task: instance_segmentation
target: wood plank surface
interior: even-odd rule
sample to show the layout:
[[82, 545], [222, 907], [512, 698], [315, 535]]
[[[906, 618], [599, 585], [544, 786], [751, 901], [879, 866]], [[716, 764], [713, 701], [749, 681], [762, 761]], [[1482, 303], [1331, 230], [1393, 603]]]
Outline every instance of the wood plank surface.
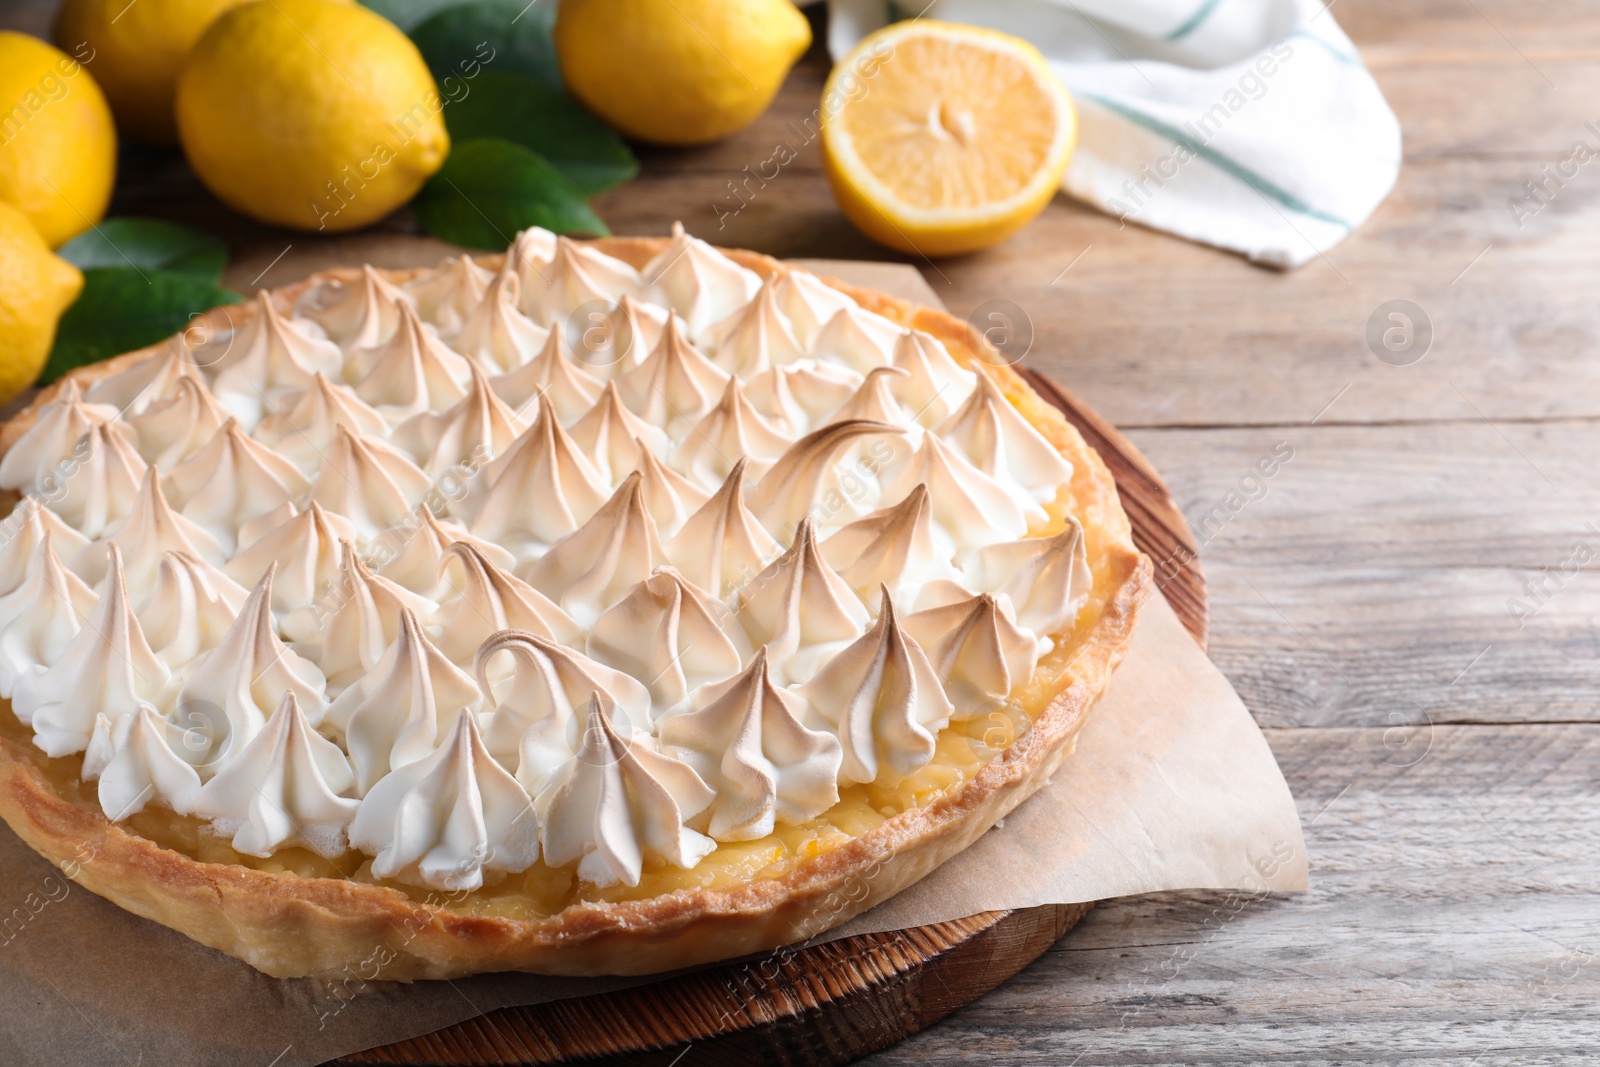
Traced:
[[[1200, 535], [1210, 585], [1212, 654], [1262, 721], [1300, 803], [1313, 867], [1310, 893], [1257, 902], [1211, 894], [1165, 894], [1102, 905], [1033, 967], [975, 1004], [866, 1063], [874, 1065], [1474, 1064], [1589, 1064], [1599, 1043], [1600, 727], [1600, 588], [1593, 561], [1567, 575], [1522, 627], [1506, 603], [1563, 562], [1600, 514], [1594, 460], [1600, 404], [1600, 163], [1587, 166], [1519, 229], [1505, 202], [1568, 152], [1600, 110], [1600, 5], [1591, 0], [1335, 0], [1329, 10], [1361, 50], [1403, 125], [1405, 160], [1395, 191], [1348, 241], [1289, 276], [1099, 215], [1061, 197], [1017, 239], [983, 254], [918, 267], [958, 315], [1000, 299], [1024, 308], [1035, 330], [1028, 366], [1057, 376], [1149, 455]], [[715, 239], [785, 256], [887, 258], [841, 219], [797, 127], [815, 106], [826, 63], [814, 50], [757, 126], [707, 150], [644, 153], [644, 177], [599, 203], [617, 232], [664, 233], [675, 217]], [[128, 157], [117, 208], [195, 221], [226, 234], [234, 249], [233, 285], [278, 284], [330, 262], [430, 262], [442, 251], [397, 217], [372, 236], [324, 242], [242, 223], [216, 205], [172, 157]], [[1433, 350], [1411, 367], [1384, 365], [1365, 346], [1366, 321], [1378, 304], [1399, 297], [1422, 304], [1437, 327]], [[800, 147], [798, 159], [719, 232], [728, 183], [782, 142]], [[1296, 451], [1262, 496], [1202, 528], [1258, 458], [1282, 439]], [[0, 8], [0, 25], [47, 26], [51, 0], [14, 0]]]

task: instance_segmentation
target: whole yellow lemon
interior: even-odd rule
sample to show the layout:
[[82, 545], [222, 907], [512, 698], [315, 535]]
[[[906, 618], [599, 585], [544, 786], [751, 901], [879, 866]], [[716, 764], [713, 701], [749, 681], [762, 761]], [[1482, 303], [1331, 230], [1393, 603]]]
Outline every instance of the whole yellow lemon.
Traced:
[[0, 198], [21, 210], [48, 245], [55, 248], [102, 219], [110, 197], [116, 170], [116, 133], [105, 97], [82, 63], [39, 39], [17, 32], [0, 31]]
[[137, 0], [65, 0], [55, 23], [55, 40], [68, 51], [81, 48], [110, 103], [119, 131], [132, 139], [155, 143], [176, 143], [177, 132], [173, 114], [173, 100], [178, 72], [196, 41], [217, 16], [244, 0]]
[[49, 355], [59, 317], [80, 293], [85, 279], [76, 267], [55, 255], [23, 213], [0, 201], [0, 404], [12, 399], [37, 378]]
[[260, 221], [303, 230], [345, 231], [367, 225], [406, 203], [443, 164], [450, 148], [437, 87], [418, 50], [392, 23], [359, 6], [325, 0], [254, 0], [220, 15], [196, 44], [179, 77], [175, 106], [180, 140], [190, 164], [209, 189], [231, 207]]
[[553, 32], [559, 65], [568, 90], [593, 112], [626, 136], [651, 143], [686, 145], [713, 142], [750, 124], [769, 107], [787, 73], [811, 43], [810, 25], [790, 0], [561, 0]]

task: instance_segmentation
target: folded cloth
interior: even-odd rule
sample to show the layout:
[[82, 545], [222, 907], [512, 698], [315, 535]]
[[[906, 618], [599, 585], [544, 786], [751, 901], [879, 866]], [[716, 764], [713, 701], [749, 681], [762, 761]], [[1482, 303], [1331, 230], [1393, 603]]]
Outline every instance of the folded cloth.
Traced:
[[1079, 111], [1079, 143], [1063, 183], [1064, 191], [1117, 217], [1237, 252], [1267, 265], [1291, 269], [1326, 251], [1367, 218], [1392, 187], [1400, 167], [1400, 125], [1350, 42], [1319, 0], [931, 0], [830, 0], [829, 47], [836, 60], [865, 35], [897, 19], [923, 17], [992, 27], [1035, 43], [1073, 95]]

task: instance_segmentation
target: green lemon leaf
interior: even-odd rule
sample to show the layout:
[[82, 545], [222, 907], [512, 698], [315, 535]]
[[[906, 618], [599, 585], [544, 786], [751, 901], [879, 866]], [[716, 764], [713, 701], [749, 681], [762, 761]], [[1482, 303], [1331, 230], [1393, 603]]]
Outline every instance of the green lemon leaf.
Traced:
[[57, 253], [81, 269], [134, 267], [146, 270], [168, 271], [193, 276], [213, 283], [219, 282], [228, 257], [228, 247], [219, 239], [202, 231], [157, 219], [125, 217], [107, 219], [61, 247]]
[[542, 156], [519, 144], [495, 137], [457, 142], [443, 168], [428, 181], [411, 205], [418, 221], [431, 234], [463, 246], [487, 249], [505, 249], [518, 231], [536, 225], [558, 233], [610, 234], [608, 229], [588, 205], [581, 189]]
[[446, 105], [444, 115], [452, 140], [496, 137], [522, 144], [546, 158], [587, 195], [594, 195], [635, 178], [639, 168], [634, 156], [618, 135], [565, 94], [524, 76], [485, 71], [472, 81], [461, 83], [461, 95]]
[[85, 285], [77, 301], [66, 311], [59, 322], [53, 347], [40, 381], [42, 385], [55, 380], [68, 370], [158, 342], [184, 328], [193, 315], [219, 305], [240, 302], [242, 296], [209, 281], [182, 273], [126, 267], [91, 267], [84, 271]]
[[481, 70], [526, 75], [553, 89], [561, 89], [562, 83], [551, 34], [555, 18], [555, 0], [477, 0], [438, 9], [409, 31], [447, 99], [456, 99], [463, 84], [471, 82]]
[[443, 8], [460, 4], [463, 0], [361, 0], [362, 5], [386, 18], [404, 31], [409, 31]]

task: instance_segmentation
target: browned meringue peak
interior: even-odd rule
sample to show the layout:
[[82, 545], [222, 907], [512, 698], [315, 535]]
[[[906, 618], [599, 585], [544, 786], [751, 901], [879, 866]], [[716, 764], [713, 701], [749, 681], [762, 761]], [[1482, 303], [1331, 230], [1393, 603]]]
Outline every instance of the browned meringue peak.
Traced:
[[54, 758], [85, 750], [93, 733], [97, 714], [114, 722], [137, 712], [143, 702], [164, 710], [171, 707], [175, 686], [170, 670], [152, 652], [131, 607], [119, 550], [112, 545], [105, 592], [56, 661], [41, 672], [30, 672], [19, 678], [11, 699], [19, 718], [33, 726], [35, 745]]
[[643, 454], [650, 451], [662, 456], [672, 449], [672, 441], [665, 431], [644, 421], [623, 404], [615, 382], [607, 382], [593, 406], [568, 429], [571, 440], [594, 464], [609, 484], [615, 486], [632, 471], [640, 468]]
[[543, 395], [548, 397], [563, 425], [572, 423], [592, 407], [601, 393], [602, 383], [572, 362], [561, 332], [552, 330], [537, 354], [532, 359], [508, 373], [494, 375], [488, 382], [496, 395], [518, 413], [519, 417], [531, 412], [536, 397]]
[[685, 320], [690, 336], [699, 339], [710, 327], [751, 302], [762, 284], [760, 276], [736, 263], [704, 241], [688, 234], [680, 223], [674, 222], [671, 243], [647, 263], [642, 272], [643, 277], [674, 311]]
[[220, 404], [203, 381], [183, 377], [176, 383], [170, 396], [152, 401], [141, 414], [128, 416], [126, 421], [144, 458], [165, 473], [205, 446], [231, 416]]
[[772, 421], [794, 433], [803, 433], [821, 426], [854, 394], [863, 382], [863, 374], [843, 365], [821, 362], [808, 358], [789, 365], [775, 366], [753, 377], [746, 385], [747, 394], [754, 406]]
[[519, 276], [524, 292], [532, 285], [542, 285], [545, 277], [543, 268], [553, 260], [557, 246], [557, 235], [541, 227], [532, 226], [517, 233], [505, 255], [505, 261]]
[[[36, 410], [34, 423], [0, 456], [0, 488], [14, 490], [28, 489], [49, 479], [64, 480], [67, 472], [61, 466], [71, 459], [81, 440], [94, 427], [117, 419], [120, 409], [106, 404], [86, 402], [76, 381], [69, 378], [61, 382], [53, 399]], [[46, 486], [46, 495], [53, 495], [53, 490]]]
[[582, 641], [582, 631], [566, 612], [542, 593], [491, 560], [476, 542], [461, 540], [445, 548], [445, 559], [460, 569], [459, 596], [443, 602], [437, 616], [438, 646], [452, 661], [462, 665], [471, 662], [480, 645], [493, 634], [504, 629], [530, 632], [552, 641], [575, 645]]
[[558, 602], [567, 613], [582, 626], [591, 626], [603, 611], [619, 601], [635, 583], [644, 580], [665, 557], [658, 531], [644, 500], [641, 475], [636, 472], [628, 477], [584, 525], [552, 547], [524, 571], [529, 584]]
[[919, 425], [930, 428], [947, 419], [968, 397], [975, 385], [975, 373], [959, 366], [939, 340], [921, 331], [911, 330], [903, 332], [894, 349], [893, 365], [908, 372], [906, 377], [897, 380], [891, 385], [895, 395]]
[[352, 352], [346, 380], [354, 382], [355, 393], [393, 423], [422, 411], [441, 410], [458, 402], [465, 394], [470, 375], [470, 361], [443, 343], [408, 307], [402, 308], [400, 325], [388, 342], [376, 348]]
[[[298, 640], [319, 646], [317, 660], [327, 680], [330, 694], [342, 691], [375, 667], [399, 632], [403, 612], [431, 620], [438, 604], [371, 572], [359, 557], [351, 540], [340, 540], [340, 567], [337, 579], [309, 608], [309, 626], [302, 628], [302, 635], [290, 634]], [[283, 628], [287, 634], [291, 629], [291, 617], [284, 618]]]
[[467, 498], [451, 508], [470, 518], [469, 529], [477, 536], [499, 543], [520, 558], [535, 555], [579, 527], [607, 500], [609, 484], [571, 441], [547, 398], [540, 396], [538, 414], [532, 426], [504, 452], [484, 467], [473, 481]]
[[840, 784], [869, 783], [882, 777], [899, 778], [916, 771], [933, 757], [938, 732], [946, 726], [955, 710], [923, 648], [900, 626], [889, 590], [883, 589], [878, 619], [871, 629], [824, 665], [800, 690], [815, 716], [834, 730], [844, 750], [839, 775]]
[[624, 295], [638, 296], [644, 285], [639, 273], [626, 263], [589, 247], [579, 245], [565, 237], [557, 237], [554, 253], [549, 263], [530, 271], [520, 304], [521, 310], [546, 327], [564, 327], [574, 313], [588, 305], [614, 306]]
[[[97, 594], [64, 566], [54, 550], [48, 529], [36, 542], [25, 579], [14, 590], [0, 597], [0, 696], [12, 697], [19, 678], [42, 671], [57, 660], [97, 604]], [[18, 718], [26, 724], [25, 716], [18, 711]]]
[[670, 320], [658, 344], [645, 361], [615, 379], [624, 403], [648, 422], [664, 428], [676, 438], [684, 437], [688, 427], [708, 412], [716, 402], [730, 376], [691, 345], [685, 336], [677, 318]]
[[575, 316], [568, 321], [566, 330], [573, 338], [574, 360], [595, 377], [607, 379], [621, 375], [644, 361], [658, 344], [672, 314], [668, 309], [636, 301], [625, 293], [613, 309], [604, 312], [597, 307], [584, 310], [581, 317]]
[[438, 479], [454, 466], [475, 470], [506, 449], [526, 428], [525, 422], [497, 396], [480, 370], [472, 365], [472, 381], [467, 394], [459, 403], [441, 413], [422, 412], [397, 426], [391, 440], [420, 464], [431, 478]]
[[998, 479], [1008, 480], [1021, 486], [1037, 500], [1048, 502], [1054, 500], [1060, 487], [1071, 480], [1073, 467], [1061, 454], [1008, 400], [981, 365], [974, 364], [978, 383], [966, 403], [933, 431], [965, 455], [977, 468]]
[[705, 330], [706, 345], [714, 352], [714, 361], [726, 371], [742, 379], [747, 379], [776, 365], [788, 364], [804, 357], [806, 352], [779, 308], [776, 283], [770, 280], [761, 287], [754, 300]]
[[106, 574], [108, 545], [114, 545], [120, 550], [130, 590], [135, 599], [142, 598], [154, 584], [161, 555], [170, 550], [183, 552], [220, 564], [225, 557], [222, 548], [214, 537], [202, 527], [172, 509], [165, 498], [156, 469], [152, 466], [147, 471], [132, 510], [103, 540], [85, 548], [74, 562], [74, 570], [90, 582], [99, 582]]
[[208, 777], [225, 764], [257, 734], [286, 692], [292, 692], [313, 726], [320, 722], [326, 709], [324, 676], [314, 663], [298, 655], [278, 638], [273, 629], [271, 611], [273, 568], [269, 569], [252, 590], [233, 623], [215, 647], [195, 660], [176, 702], [179, 721], [204, 748], [195, 754], [202, 777]]
[[641, 440], [636, 442], [639, 448], [640, 460], [637, 469], [642, 478], [642, 490], [646, 506], [656, 523], [658, 531], [663, 538], [673, 537], [689, 518], [710, 499], [711, 493], [690, 480], [665, 466], [656, 453]]
[[897, 367], [877, 367], [868, 373], [857, 390], [829, 417], [832, 422], [866, 420], [891, 424], [907, 430], [906, 440], [914, 447], [921, 435], [921, 429], [895, 397], [892, 388], [900, 380], [908, 377], [908, 372]]
[[720, 597], [725, 597], [737, 587], [758, 575], [768, 564], [782, 553], [782, 547], [766, 530], [744, 504], [745, 461], [737, 462], [722, 486], [701, 508], [688, 518], [666, 547], [667, 558], [688, 580]]
[[315, 371], [332, 375], [340, 373], [345, 359], [337, 343], [316, 337], [280, 314], [268, 293], [262, 289], [256, 301], [256, 315], [230, 335], [197, 351], [196, 360], [214, 370], [213, 389], [222, 405], [252, 428], [257, 423], [268, 400], [281, 390], [307, 388]]
[[620, 717], [630, 728], [647, 726], [650, 720], [650, 693], [640, 681], [594, 660], [576, 650], [532, 632], [507, 630], [490, 635], [481, 645], [473, 662], [477, 683], [489, 710], [484, 734], [486, 746], [500, 758], [518, 766], [518, 777], [533, 793], [538, 791], [547, 775], [568, 761], [581, 744], [582, 709], [596, 697], [609, 717]]
[[824, 282], [813, 273], [792, 269], [775, 285], [779, 307], [791, 325], [794, 334], [806, 350], [811, 351], [818, 334], [840, 309], [857, 306], [853, 299]]
[[679, 706], [702, 684], [724, 680], [738, 673], [751, 652], [750, 643], [733, 612], [719, 599], [693, 585], [672, 567], [660, 567], [599, 616], [588, 635], [586, 650], [590, 657], [644, 682], [649, 689], [656, 715]]
[[617, 884], [638, 885], [645, 859], [690, 870], [717, 847], [714, 841], [684, 825], [710, 805], [717, 795], [686, 763], [651, 749], [649, 735], [617, 728], [596, 699], [588, 704], [582, 748], [539, 798], [543, 816], [541, 838], [547, 863], [558, 868], [576, 862], [579, 880], [603, 887]]
[[200, 654], [213, 648], [232, 624], [248, 595], [248, 590], [231, 579], [224, 571], [189, 553], [168, 551], [160, 556], [155, 580], [150, 591], [137, 605], [136, 612], [150, 645], [160, 659], [175, 670], [182, 668]]
[[0, 523], [0, 596], [10, 593], [24, 583], [30, 574], [30, 562], [38, 545], [46, 536], [50, 536], [58, 551], [69, 559], [76, 559], [81, 551], [90, 546], [90, 541], [71, 527], [43, 503], [39, 497], [29, 495], [22, 498], [11, 512]]
[[1015, 625], [1008, 604], [985, 592], [969, 599], [907, 615], [903, 628], [925, 651], [955, 709], [951, 717], [959, 722], [988, 710], [1030, 679], [1037, 663], [1040, 642], [1034, 632]]
[[214, 834], [228, 839], [235, 852], [266, 858], [281, 848], [305, 848], [331, 861], [348, 850], [346, 828], [358, 809], [359, 801], [343, 796], [353, 783], [352, 768], [338, 746], [314, 731], [292, 690], [285, 694], [259, 732], [201, 788], [186, 799], [185, 812], [211, 821]]
[[672, 462], [677, 469], [707, 489], [719, 486], [740, 458], [748, 459], [747, 476], [760, 479], [792, 443], [793, 439], [776, 429], [751, 405], [738, 379], [730, 377], [716, 406], [696, 422], [673, 453]]
[[305, 494], [311, 486], [290, 460], [248, 437], [235, 419], [220, 428], [206, 445], [169, 472], [167, 486], [183, 514], [205, 528], [229, 554], [235, 549], [240, 527]]
[[514, 565], [515, 558], [502, 547], [475, 537], [459, 524], [440, 520], [426, 502], [413, 509], [411, 520], [407, 524], [390, 528], [372, 547], [374, 558], [384, 560], [377, 573], [438, 603], [458, 594], [465, 587], [460, 562], [447, 551], [455, 543], [466, 543], [497, 567], [508, 569]]
[[87, 538], [100, 538], [131, 512], [137, 499], [147, 466], [117, 424], [108, 422], [95, 425], [86, 433], [69, 464], [59, 468], [60, 495], [53, 500], [53, 508], [61, 517]]
[[254, 437], [282, 454], [304, 472], [314, 474], [334, 444], [338, 427], [346, 427], [358, 435], [385, 436], [390, 432], [387, 420], [347, 387], [335, 384], [319, 372], [314, 376], [312, 385], [299, 393], [286, 395], [282, 406], [266, 415], [255, 430]]
[[[303, 512], [289, 506], [286, 521], [262, 533], [225, 564], [223, 569], [234, 580], [247, 587], [255, 585], [271, 568], [276, 567], [276, 578], [273, 584], [273, 610], [285, 614], [311, 608], [325, 590], [338, 580], [341, 559], [340, 542], [355, 537], [354, 527], [344, 516], [328, 513], [313, 500]], [[317, 628], [314, 622], [309, 626], [296, 627], [296, 633], [290, 635], [293, 640], [316, 640]]]
[[886, 476], [883, 482], [883, 500], [899, 500], [919, 485], [925, 485], [932, 499], [935, 521], [954, 542], [958, 554], [988, 543], [1024, 537], [1032, 521], [1043, 522], [1046, 517], [1042, 508], [1027, 494], [1014, 490], [979, 470], [934, 434], [927, 432], [913, 457]]
[[401, 286], [410, 296], [423, 320], [434, 324], [442, 334], [449, 335], [457, 332], [480, 303], [494, 272], [477, 265], [469, 254], [446, 258], [432, 271]]
[[774, 674], [783, 685], [807, 682], [823, 661], [860, 636], [870, 616], [867, 607], [823, 557], [817, 547], [814, 521], [808, 517], [801, 522], [793, 544], [773, 564], [740, 587], [734, 595], [739, 618], [754, 645], [767, 644]]
[[808, 515], [827, 526], [841, 525], [870, 512], [878, 498], [878, 475], [893, 454], [891, 440], [904, 434], [902, 429], [888, 424], [858, 420], [832, 423], [799, 439], [778, 459], [750, 493], [750, 508], [768, 531], [781, 540], [789, 537]]
[[952, 546], [939, 536], [933, 521], [933, 508], [926, 485], [918, 485], [899, 503], [874, 512], [840, 529], [821, 543], [821, 553], [864, 602], [870, 602], [880, 588], [886, 586], [899, 604], [910, 605], [923, 585], [936, 580], [959, 581], [961, 575], [952, 564]]
[[400, 305], [412, 302], [410, 294], [385, 278], [370, 264], [364, 265], [359, 279], [329, 281], [315, 289], [300, 301], [298, 309], [301, 314], [322, 326], [330, 338], [346, 350], [376, 346], [387, 340], [397, 328], [400, 318]]
[[472, 714], [481, 694], [473, 678], [450, 661], [427, 638], [413, 611], [401, 610], [395, 636], [368, 671], [331, 703], [326, 720], [342, 732], [355, 772], [355, 794], [362, 797], [391, 769], [421, 760], [432, 753], [453, 731], [459, 714]]
[[427, 497], [433, 481], [399, 449], [378, 437], [359, 437], [342, 425], [336, 429], [336, 440], [311, 490], [312, 500], [350, 520], [361, 543], [371, 542], [390, 527], [406, 520], [412, 508]]
[[498, 374], [515, 369], [534, 357], [544, 345], [550, 332], [517, 310], [517, 300], [520, 283], [515, 273], [503, 268], [491, 281], [481, 302], [449, 341], [453, 349], [476, 362], [489, 374]]
[[837, 777], [842, 755], [840, 743], [832, 734], [804, 727], [805, 702], [796, 695], [775, 685], [769, 674], [766, 647], [762, 645], [744, 672], [724, 683], [708, 685], [697, 693], [698, 710], [669, 716], [659, 724], [661, 748], [687, 763], [716, 791], [708, 831], [718, 841], [755, 840], [771, 834], [777, 824], [796, 825], [816, 817], [839, 801]]
[[168, 340], [157, 352], [129, 364], [122, 369], [90, 384], [84, 395], [88, 403], [108, 405], [125, 414], [137, 414], [156, 401], [171, 396], [178, 380], [187, 378], [201, 385], [207, 384], [191, 352], [187, 334], [179, 333]]
[[1009, 598], [1018, 623], [1042, 636], [1059, 634], [1073, 623], [1089, 594], [1094, 579], [1088, 565], [1082, 527], [1069, 516], [1066, 529], [1052, 536], [985, 545], [962, 563], [967, 586]]
[[892, 365], [895, 346], [906, 330], [891, 320], [851, 302], [834, 313], [814, 339], [812, 349], [817, 359], [840, 363], [864, 374], [876, 367]]

